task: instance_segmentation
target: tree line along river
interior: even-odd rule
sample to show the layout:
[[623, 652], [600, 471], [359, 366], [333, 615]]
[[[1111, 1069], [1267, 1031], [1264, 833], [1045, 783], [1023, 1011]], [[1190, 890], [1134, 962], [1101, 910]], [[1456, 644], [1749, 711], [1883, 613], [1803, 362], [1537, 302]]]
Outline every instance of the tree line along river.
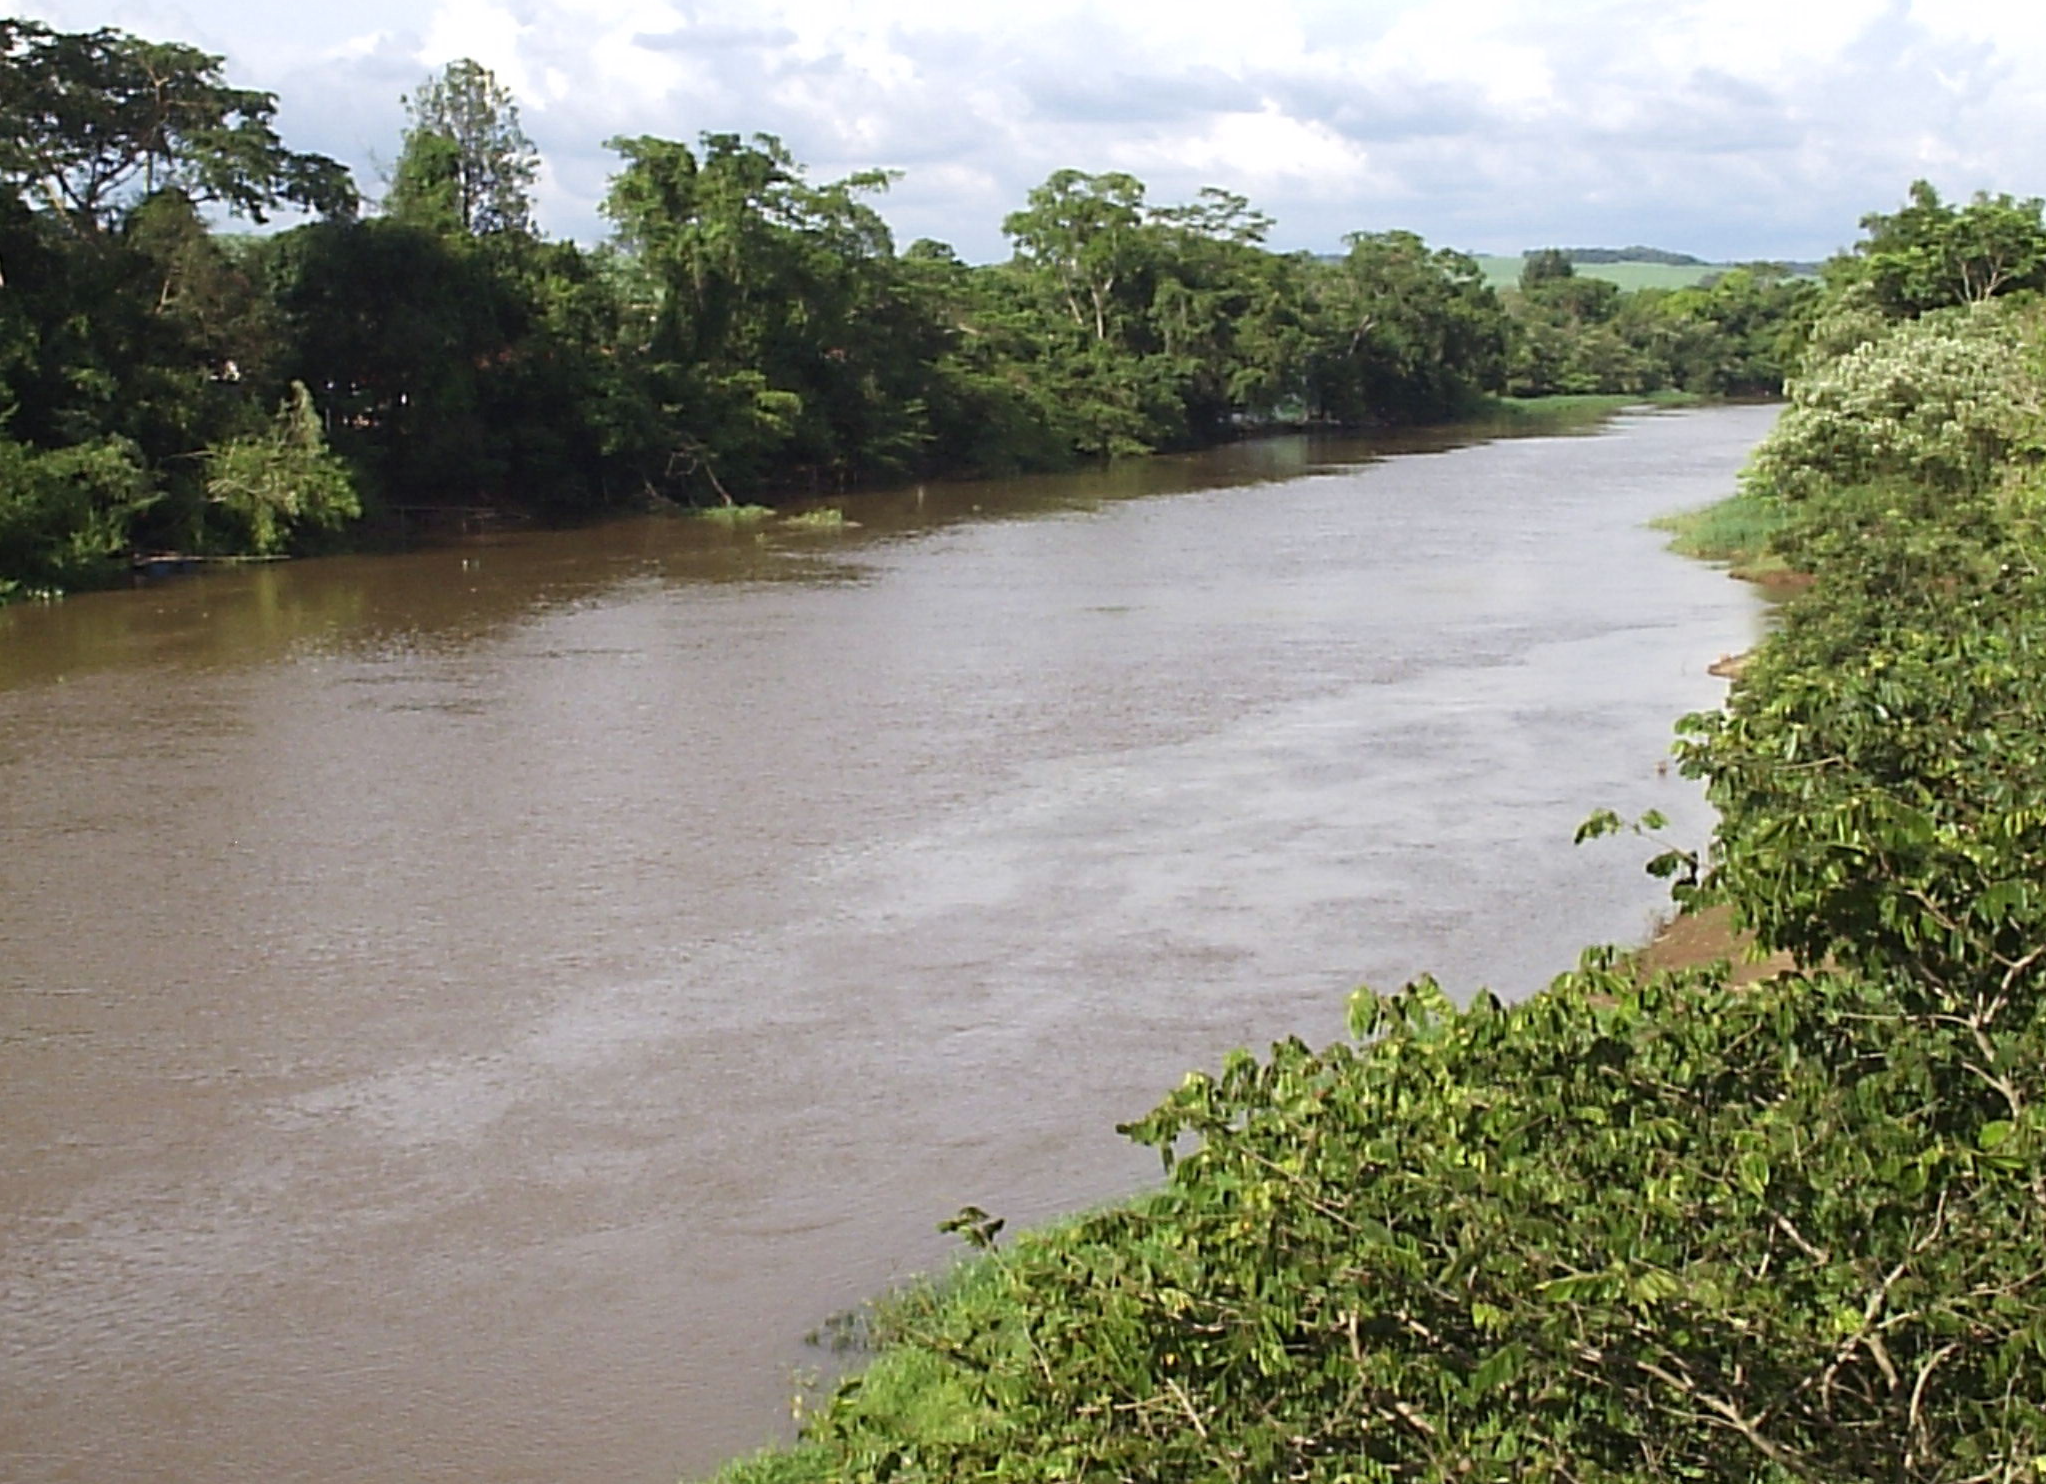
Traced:
[[1112, 1128], [1235, 1044], [1339, 1035], [1346, 990], [1433, 970], [1453, 989], [1530, 993], [1593, 940], [1640, 938], [1659, 895], [1626, 844], [1570, 849], [1571, 828], [1594, 807], [1661, 808], [1692, 841], [1708, 826], [1694, 788], [1657, 770], [1676, 715], [1719, 700], [1709, 662], [1752, 641], [1760, 605], [1748, 588], [1663, 552], [1646, 518], [1722, 496], [1774, 408], [1626, 415], [1587, 437], [1260, 442], [1061, 477], [921, 487], [857, 498], [841, 532], [653, 518], [205, 576], [0, 613], [0, 1466], [8, 1480], [673, 1480], [781, 1433], [806, 1330], [949, 1251], [934, 1225], [969, 1200], [1024, 1222], [1137, 1189], [1154, 1171]]

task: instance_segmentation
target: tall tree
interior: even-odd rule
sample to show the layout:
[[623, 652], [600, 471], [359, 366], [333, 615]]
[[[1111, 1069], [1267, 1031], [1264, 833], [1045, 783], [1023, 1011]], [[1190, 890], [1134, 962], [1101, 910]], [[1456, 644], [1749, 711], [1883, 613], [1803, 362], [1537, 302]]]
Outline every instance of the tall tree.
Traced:
[[1017, 259], [1050, 273], [1075, 323], [1091, 329], [1097, 342], [1108, 342], [1117, 319], [1118, 290], [1128, 295], [1141, 260], [1145, 186], [1125, 173], [1091, 174], [1064, 168], [1029, 193], [1027, 208], [1004, 219], [1003, 230], [1015, 243]]
[[2046, 288], [2046, 202], [1978, 192], [1967, 206], [1945, 204], [1928, 181], [1914, 181], [1906, 205], [1893, 214], [1871, 213], [1860, 221], [1867, 238], [1855, 246], [1855, 260], [1837, 260], [1830, 270], [1835, 277], [1862, 277], [1870, 284], [1881, 307], [1894, 316], [1912, 316], [1955, 304], [1975, 303], [2017, 291]]
[[1265, 421], [1283, 405], [1305, 407], [1310, 308], [1306, 284], [1306, 261], [1269, 252], [1260, 245], [1272, 219], [1252, 209], [1244, 197], [1207, 186], [1193, 204], [1153, 208], [1147, 227], [1154, 285], [1146, 316], [1149, 345], [1172, 366], [1185, 408], [1184, 423], [1190, 437], [1219, 438], [1241, 423]]
[[282, 203], [338, 215], [352, 214], [358, 198], [345, 167], [325, 156], [289, 151], [270, 125], [277, 101], [272, 93], [229, 87], [221, 75], [222, 58], [179, 43], [149, 42], [113, 28], [66, 34], [29, 19], [0, 18], [0, 184], [81, 235], [96, 235], [139, 198], [173, 188], [197, 204], [215, 203], [258, 221]]
[[1546, 248], [1526, 252], [1518, 286], [1524, 292], [1533, 292], [1552, 282], [1575, 277], [1575, 268], [1569, 255], [1561, 249]]
[[1479, 392], [1498, 390], [1503, 376], [1508, 326], [1502, 307], [1473, 258], [1449, 249], [1432, 249], [1411, 231], [1355, 232], [1345, 238], [1349, 253], [1320, 276], [1320, 297], [1329, 332], [1316, 374], [1322, 410], [1339, 421], [1413, 421], [1450, 415]]
[[404, 101], [410, 121], [386, 206], [394, 217], [444, 233], [477, 235], [533, 231], [531, 189], [539, 174], [540, 157], [521, 125], [516, 100], [488, 68], [467, 57], [452, 63]]
[[678, 436], [670, 466], [678, 476], [703, 472], [716, 492], [769, 469], [833, 484], [856, 476], [859, 468], [906, 467], [923, 439], [922, 361], [935, 353], [927, 314], [899, 274], [886, 224], [862, 197], [889, 184], [887, 172], [864, 172], [837, 182], [813, 186], [779, 139], [712, 132], [701, 137], [701, 155], [681, 143], [649, 137], [613, 139], [625, 162], [603, 205], [652, 296], [644, 312], [662, 400]]

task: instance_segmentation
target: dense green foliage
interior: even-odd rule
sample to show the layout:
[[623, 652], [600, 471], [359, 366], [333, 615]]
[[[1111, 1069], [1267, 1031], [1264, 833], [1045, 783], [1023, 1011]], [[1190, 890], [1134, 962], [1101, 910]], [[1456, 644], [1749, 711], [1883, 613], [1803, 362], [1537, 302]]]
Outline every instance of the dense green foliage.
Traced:
[[[1896, 503], [1954, 514], [1982, 509], [1979, 497], [2009, 484], [2040, 448], [2042, 339], [2036, 294], [2046, 283], [2046, 202], [1981, 195], [1964, 207], [1944, 204], [1927, 184], [1917, 182], [1900, 212], [1869, 214], [1855, 249], [1826, 264], [1826, 290], [1802, 323], [1802, 343], [1785, 389], [1791, 405], [1747, 472], [1736, 499], [1682, 521], [1695, 532], [1709, 522], [1711, 539], [1688, 538], [1696, 553], [1746, 563], [1771, 560], [1844, 522], [1851, 527]], [[1794, 518], [1814, 498], [1826, 503], [1811, 521]]]
[[[934, 241], [898, 248], [872, 202], [891, 178], [878, 170], [818, 184], [773, 137], [709, 132], [693, 145], [644, 135], [611, 141], [620, 161], [604, 206], [616, 237], [595, 250], [539, 237], [530, 200], [540, 163], [510, 94], [476, 62], [457, 61], [405, 99], [408, 123], [381, 209], [366, 218], [340, 165], [287, 149], [270, 127], [276, 99], [223, 82], [220, 58], [107, 30], [73, 34], [10, 19], [0, 39], [0, 432], [22, 469], [74, 471], [0, 484], [0, 577], [14, 593], [105, 581], [130, 551], [300, 550], [360, 511], [373, 522], [428, 508], [492, 507], [567, 519], [652, 501], [699, 506], [932, 473], [1014, 471], [1215, 441], [1274, 424], [1378, 425], [1461, 416], [1499, 392], [1635, 395], [1673, 386], [1709, 393], [1774, 390], [1801, 291], [1760, 270], [1676, 295], [1626, 295], [1567, 278], [1526, 295], [1494, 293], [1473, 260], [1400, 231], [1357, 232], [1337, 260], [1268, 250], [1269, 220], [1239, 196], [1211, 188], [1187, 204], [1155, 204], [1133, 176], [1058, 170], [1006, 219], [1012, 259], [971, 266]], [[259, 500], [248, 470], [296, 383], [309, 395], [319, 437], [300, 465], [322, 488], [288, 495], [286, 465], [271, 458]], [[206, 217], [223, 212], [257, 221], [283, 207], [319, 217], [267, 238], [221, 234]], [[112, 447], [140, 474], [62, 496]]]
[[[1292, 1041], [1194, 1077], [1127, 1133], [1160, 1151], [1169, 1177], [1161, 1192], [1007, 1244], [977, 1209], [955, 1224], [980, 1256], [959, 1288], [883, 1307], [888, 1346], [868, 1375], [842, 1385], [794, 1449], [734, 1466], [739, 1481], [1487, 1480], [2016, 1483], [2046, 1475], [2046, 593], [2036, 310], [2017, 305], [1882, 307], [1859, 340], [1815, 342], [1787, 414], [1757, 456], [1741, 502], [1812, 581], [1719, 711], [1685, 719], [1679, 765], [1705, 782], [1721, 820], [1707, 851], [1667, 850], [1650, 863], [1687, 906], [1720, 903], [1791, 971], [1736, 989], [1723, 966], [1648, 977], [1601, 949], [1528, 1003], [1455, 1006], [1430, 982], [1353, 1002], [1354, 1042], [1316, 1051]], [[1865, 275], [1846, 264], [1830, 281], [1824, 312], [1841, 323], [1870, 309]], [[1885, 226], [1858, 260], [1882, 273]], [[1532, 287], [1571, 279], [1543, 263]]]
[[1578, 274], [1566, 253], [1554, 250], [1527, 257], [1512, 308], [1518, 329], [1508, 375], [1508, 387], [1519, 395], [1597, 392], [1638, 392], [1670, 386], [1716, 395], [1774, 395], [1792, 362], [1818, 285], [1774, 265], [1758, 264], [1723, 272], [1707, 284], [1678, 289], [1625, 291], [1606, 278]]
[[0, 438], [0, 574], [0, 597], [46, 594], [103, 581], [124, 553], [130, 524], [150, 503], [146, 480], [130, 446], [112, 439], [44, 452]]
[[244, 543], [250, 552], [267, 555], [279, 551], [296, 529], [331, 530], [360, 514], [359, 502], [347, 471], [327, 448], [308, 392], [302, 383], [293, 382], [288, 400], [279, 408], [273, 426], [259, 435], [237, 438], [208, 451], [206, 458], [206, 489], [211, 500], [222, 507], [245, 532]]
[[[808, 1476], [841, 1479], [1963, 1479], [2046, 1450], [2046, 1313], [2037, 1290], [2038, 1120], [2019, 1123], [1978, 1073], [1974, 1038], [1908, 1006], [1883, 980], [1820, 976], [1730, 992], [1705, 974], [1650, 983], [1596, 964], [1521, 1007], [1453, 1010], [1429, 984], [1357, 1005], [1365, 1045], [1314, 1052], [1295, 1042], [1192, 1079], [1132, 1133], [1161, 1147], [1194, 1136], [1162, 1194], [1001, 1251], [967, 1300], [908, 1318], [908, 1346], [944, 1363], [950, 1406], [910, 1432], [847, 1386], [814, 1429]], [[1992, 1034], [2020, 1098], [2045, 1092], [2039, 1020]]]

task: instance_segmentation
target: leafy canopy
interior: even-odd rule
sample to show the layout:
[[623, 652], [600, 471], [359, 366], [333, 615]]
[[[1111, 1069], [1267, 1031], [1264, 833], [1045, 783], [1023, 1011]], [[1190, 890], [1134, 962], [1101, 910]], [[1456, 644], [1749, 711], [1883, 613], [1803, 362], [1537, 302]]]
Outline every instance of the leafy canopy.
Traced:
[[404, 101], [409, 123], [385, 208], [395, 217], [448, 235], [533, 231], [531, 190], [539, 175], [540, 156], [521, 126], [516, 100], [488, 68], [466, 57], [451, 64]]
[[277, 101], [271, 93], [230, 87], [221, 77], [222, 58], [182, 44], [146, 41], [113, 28], [69, 34], [21, 17], [0, 21], [0, 182], [80, 233], [98, 232], [136, 198], [172, 188], [198, 203], [216, 203], [259, 222], [281, 204], [339, 216], [354, 212], [357, 196], [345, 167], [324, 156], [288, 151], [270, 125]]
[[1837, 274], [1864, 276], [1882, 309], [1895, 316], [1913, 316], [1949, 306], [1978, 303], [2015, 292], [2046, 288], [2046, 228], [2040, 199], [1978, 193], [1965, 207], [1945, 203], [1929, 183], [1921, 179], [1911, 185], [1906, 205], [1892, 214], [1871, 213], [1861, 220], [1866, 237], [1854, 247], [1855, 259], [1836, 268]]

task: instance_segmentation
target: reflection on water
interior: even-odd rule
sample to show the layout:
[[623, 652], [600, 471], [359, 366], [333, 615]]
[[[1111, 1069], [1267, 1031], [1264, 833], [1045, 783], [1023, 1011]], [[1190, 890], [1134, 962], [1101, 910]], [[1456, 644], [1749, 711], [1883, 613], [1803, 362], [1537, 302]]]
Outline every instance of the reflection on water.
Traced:
[[0, 614], [0, 1472], [10, 1479], [673, 1479], [775, 1433], [808, 1328], [948, 1249], [934, 1223], [968, 1200], [1025, 1220], [1133, 1188], [1151, 1174], [1111, 1127], [1235, 1043], [1338, 1033], [1345, 990], [1434, 968], [1455, 986], [1532, 990], [1590, 938], [1638, 934], [1655, 894], [1622, 846], [1570, 852], [1569, 830], [1591, 807], [1664, 808], [1695, 839], [1706, 823], [1694, 792], [1654, 770], [1673, 716], [1719, 696], [1704, 666], [1754, 631], [1752, 594], [1660, 551], [1643, 518], [1721, 493], [1770, 410], [1627, 417], [1601, 437], [1368, 446], [1285, 438], [1063, 478], [924, 486], [845, 502], [858, 527], [834, 535], [656, 517], [381, 556], [248, 568]]
[[[261, 664], [309, 647], [360, 651], [471, 643], [541, 611], [594, 601], [631, 583], [820, 583], [860, 579], [868, 569], [841, 559], [842, 538], [773, 523], [733, 524], [676, 514], [621, 521], [579, 531], [485, 535], [403, 554], [332, 558], [289, 566], [266, 564], [151, 580], [137, 591], [86, 594], [55, 606], [0, 608], [0, 689], [129, 665], [206, 669]], [[1085, 513], [1114, 501], [1292, 478], [1318, 467], [1351, 465], [1404, 450], [1444, 449], [1472, 440], [1473, 430], [1417, 430], [1377, 439], [1274, 437], [1200, 454], [1133, 460], [1072, 475], [922, 484], [836, 501], [851, 512], [851, 536], [862, 542], [926, 534], [960, 522]]]

